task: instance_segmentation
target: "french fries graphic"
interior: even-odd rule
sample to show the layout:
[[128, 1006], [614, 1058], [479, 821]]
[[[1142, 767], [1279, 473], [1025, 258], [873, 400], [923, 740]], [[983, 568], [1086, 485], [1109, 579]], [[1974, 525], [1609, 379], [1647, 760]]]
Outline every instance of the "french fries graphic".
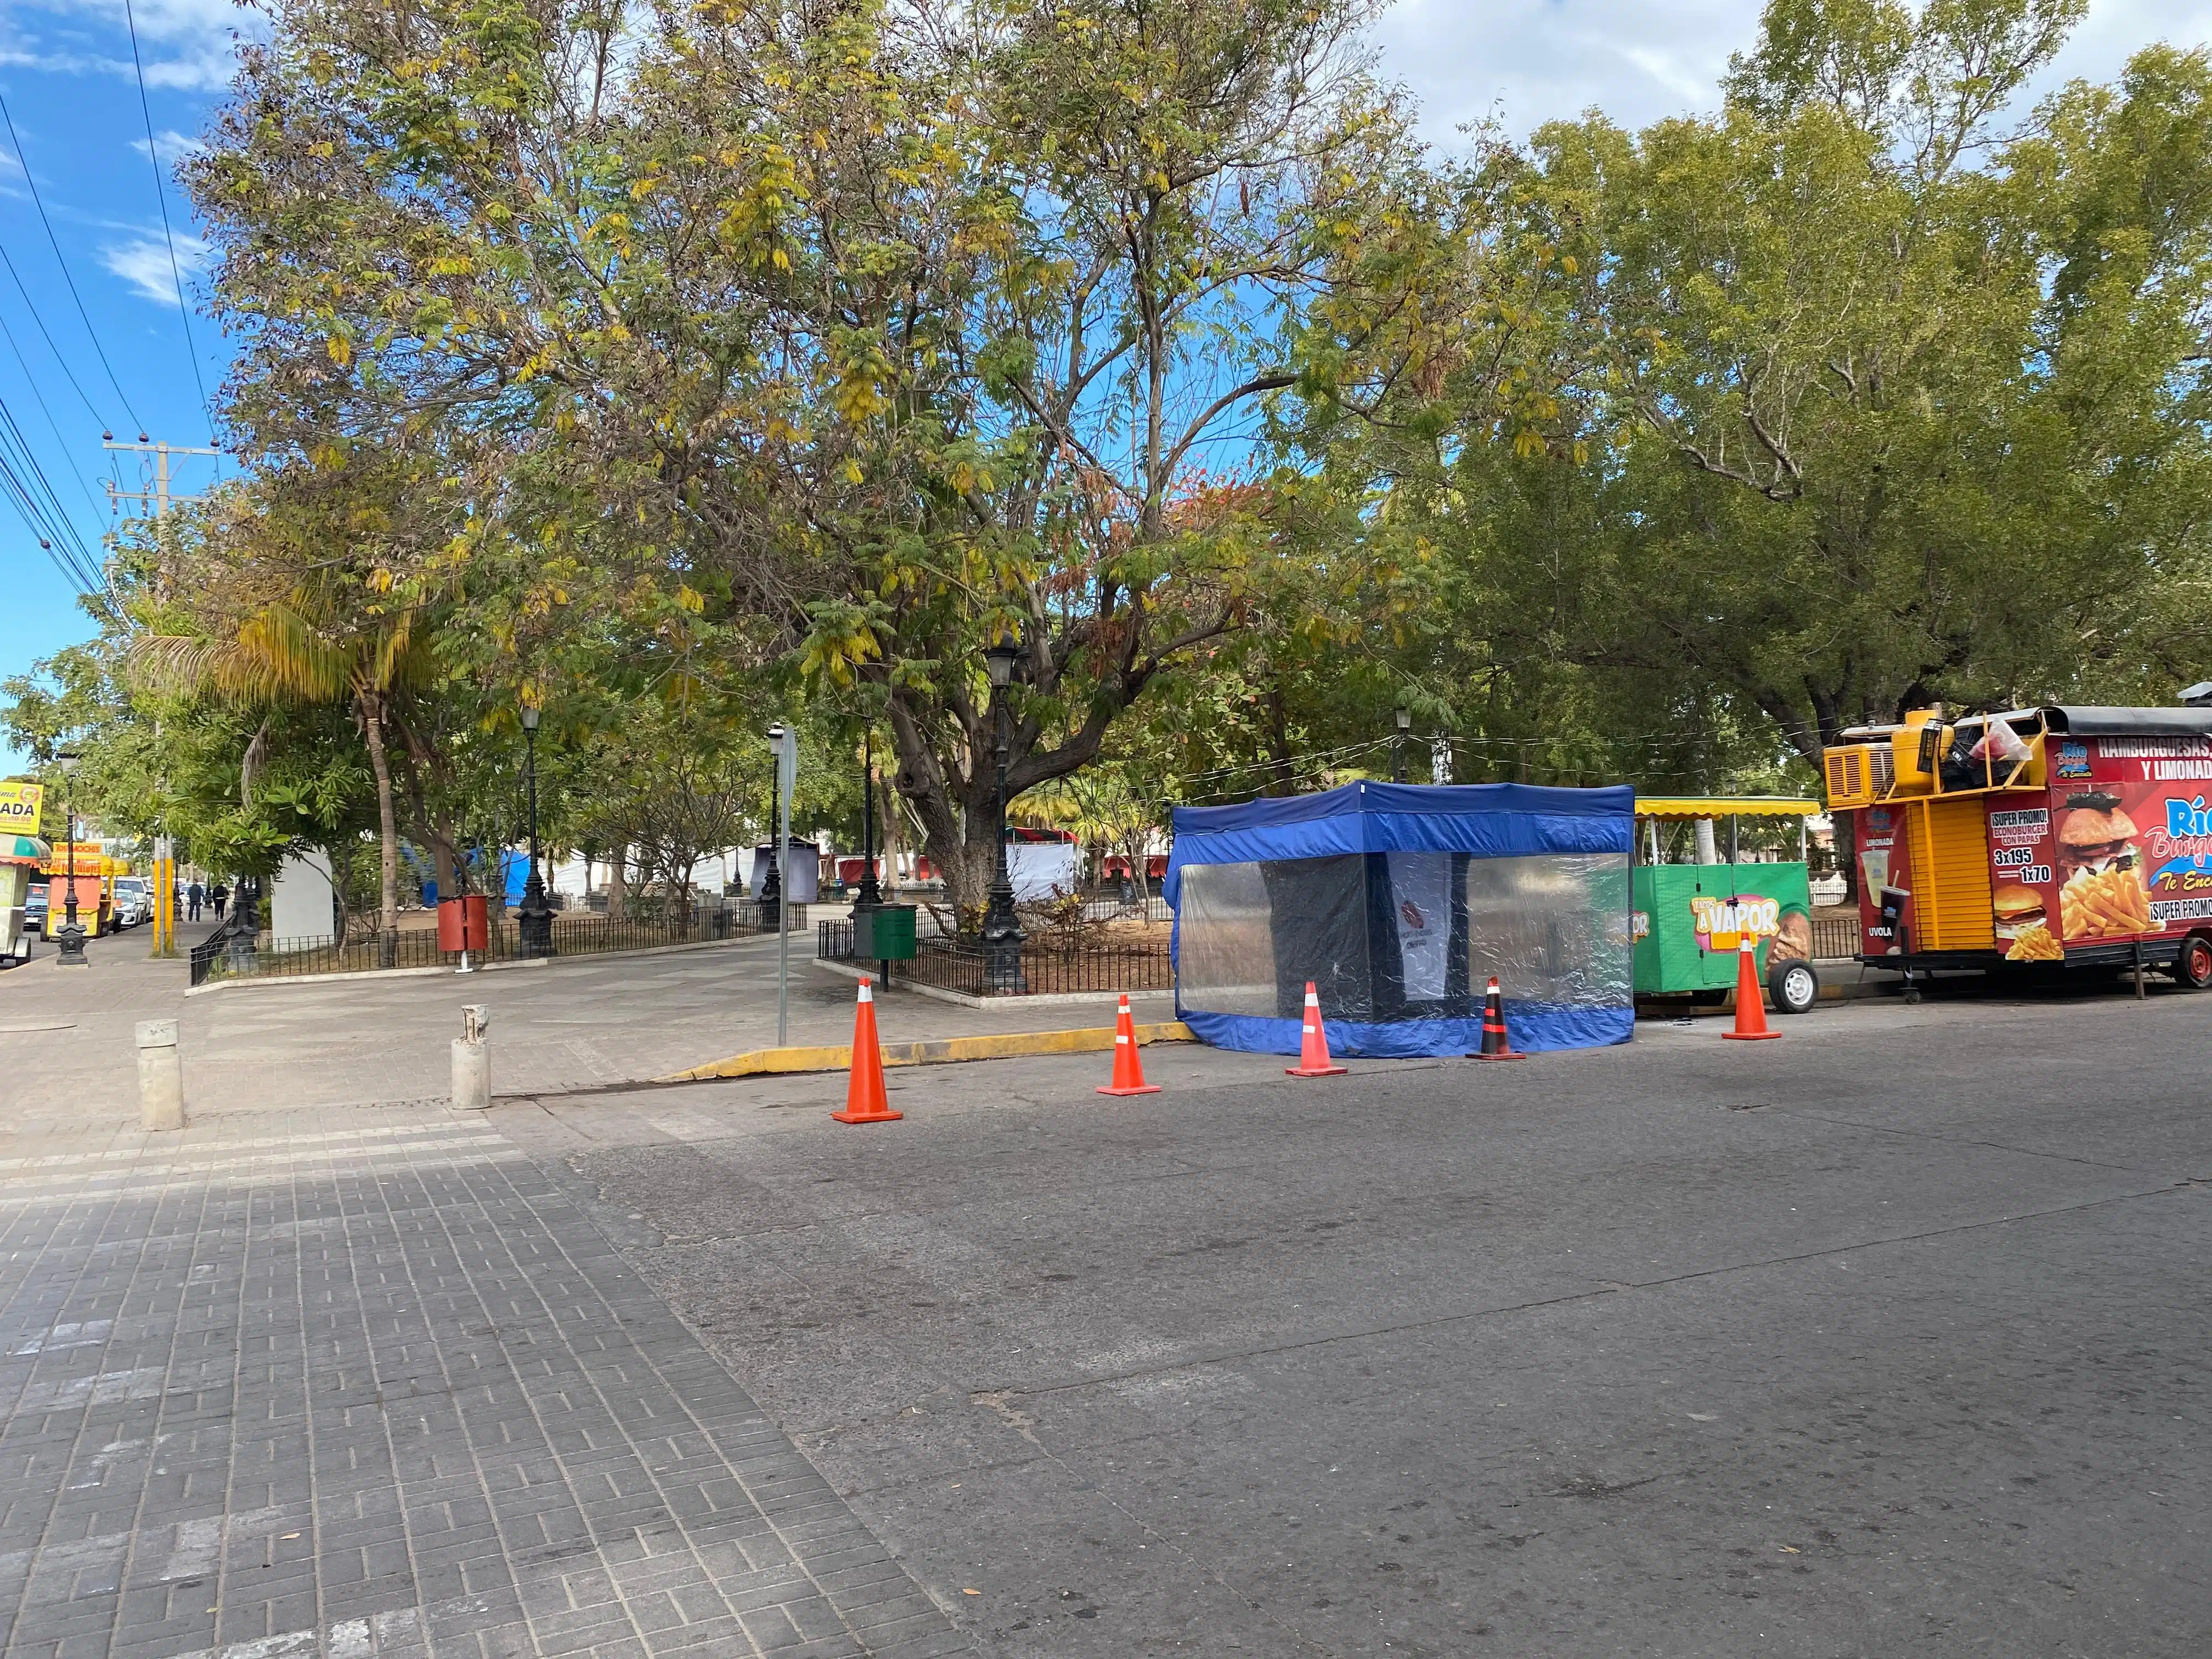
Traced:
[[2077, 872], [2061, 890], [2062, 931], [2065, 939], [2078, 939], [2144, 933], [2153, 930], [2147, 893], [2135, 869], [2114, 867], [2097, 873]]
[[2063, 959], [2063, 951], [2045, 926], [2039, 923], [2024, 929], [2015, 937], [2006, 954], [2006, 959], [2013, 961], [2058, 961]]

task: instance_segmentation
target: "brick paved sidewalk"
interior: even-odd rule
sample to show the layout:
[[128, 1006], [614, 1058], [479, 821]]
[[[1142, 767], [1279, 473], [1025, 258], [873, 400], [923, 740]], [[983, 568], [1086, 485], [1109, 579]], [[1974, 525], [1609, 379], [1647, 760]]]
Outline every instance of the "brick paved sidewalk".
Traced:
[[964, 1638], [737, 1383], [619, 1259], [587, 1215], [494, 1128], [437, 1111], [327, 1109], [258, 1114], [156, 1139], [131, 1133], [11, 1136], [0, 1168], [0, 1612], [6, 1655], [208, 1659], [540, 1655], [935, 1655], [967, 1650]]

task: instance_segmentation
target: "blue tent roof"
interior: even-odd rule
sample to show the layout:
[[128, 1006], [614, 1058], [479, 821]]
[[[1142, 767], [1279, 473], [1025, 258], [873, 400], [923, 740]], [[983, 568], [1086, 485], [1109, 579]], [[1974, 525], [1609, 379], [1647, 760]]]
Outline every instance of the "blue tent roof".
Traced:
[[1632, 848], [1634, 795], [1632, 787], [1564, 788], [1515, 784], [1437, 787], [1360, 781], [1310, 796], [1262, 799], [1231, 806], [1175, 809], [1173, 853], [1163, 890], [1170, 905], [1178, 904], [1182, 866], [1393, 851], [1458, 852], [1486, 858], [1572, 853], [1629, 853]]

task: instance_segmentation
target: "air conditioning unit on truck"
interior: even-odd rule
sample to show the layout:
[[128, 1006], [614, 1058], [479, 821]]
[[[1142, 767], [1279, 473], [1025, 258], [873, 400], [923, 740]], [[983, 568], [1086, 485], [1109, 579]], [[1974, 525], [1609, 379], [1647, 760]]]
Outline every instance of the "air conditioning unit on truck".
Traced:
[[1904, 973], [1910, 998], [1914, 974], [1938, 969], [2016, 969], [2025, 965], [2160, 968], [2192, 989], [2212, 984], [2212, 708], [2049, 707], [1946, 719], [1941, 709], [1914, 711], [1901, 726], [1850, 729], [1822, 757], [1828, 806], [1858, 857], [1862, 963]]

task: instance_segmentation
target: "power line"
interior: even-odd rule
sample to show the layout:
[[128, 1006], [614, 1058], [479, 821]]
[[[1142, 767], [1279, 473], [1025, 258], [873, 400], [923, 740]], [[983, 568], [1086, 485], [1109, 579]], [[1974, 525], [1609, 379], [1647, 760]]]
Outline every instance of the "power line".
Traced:
[[0, 337], [3, 337], [25, 374], [27, 384], [41, 410], [66, 462], [96, 515], [100, 512], [100, 504], [75, 461], [70, 448], [16, 341], [3, 316], [0, 316]]
[[144, 78], [131, 0], [125, 0], [126, 16], [149, 147], [149, 161], [155, 173], [157, 201], [194, 380], [212, 438], [214, 422], [190, 324], [190, 307], [186, 301], [166, 203], [166, 191]]
[[[100, 561], [91, 550], [73, 522], [62, 514], [51, 484], [23, 447], [11, 415], [0, 404], [0, 416], [5, 416], [7, 428], [14, 434], [15, 446], [12, 453], [3, 435], [0, 437], [0, 466], [4, 466], [14, 488], [21, 494], [21, 504], [50, 556], [58, 551], [94, 588], [100, 586]], [[25, 471], [36, 479], [46, 499], [43, 503], [22, 477]]]
[[0, 434], [0, 452], [4, 452], [10, 439], [15, 446], [10, 458], [36, 481], [44, 495], [43, 515], [50, 507], [49, 522], [88, 565], [97, 565], [78, 528], [61, 504], [51, 482], [39, 465], [5, 401], [0, 401], [0, 422], [4, 422], [5, 433]]
[[0, 264], [4, 265], [62, 372], [93, 418], [106, 431], [109, 424], [95, 408], [60, 352], [3, 244], [0, 244]]
[[67, 538], [58, 538], [33, 495], [23, 483], [6, 454], [0, 452], [0, 485], [44, 550], [73, 586], [88, 594], [98, 590], [102, 585], [96, 573], [87, 567], [66, 544]]
[[64, 280], [97, 357], [135, 427], [143, 427], [129, 401], [100, 341], [59, 245], [27, 161], [27, 155], [15, 131], [3, 96], [0, 96], [0, 122], [4, 122], [10, 143], [25, 179]]

